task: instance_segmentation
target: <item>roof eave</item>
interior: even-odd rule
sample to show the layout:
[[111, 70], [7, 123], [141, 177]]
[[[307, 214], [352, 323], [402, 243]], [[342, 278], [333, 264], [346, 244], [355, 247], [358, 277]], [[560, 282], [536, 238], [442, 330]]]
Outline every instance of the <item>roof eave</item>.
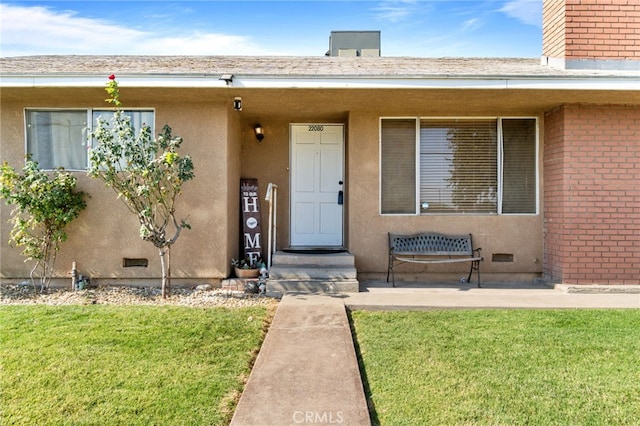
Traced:
[[[220, 79], [220, 74], [118, 74], [118, 80], [121, 87], [162, 88], [215, 88], [254, 89], [524, 89], [547, 90], [613, 90], [636, 91], [640, 90], [640, 80], [635, 76], [502, 76], [498, 75], [486, 76], [458, 75], [400, 76], [272, 76], [234, 75], [230, 83]], [[106, 84], [104, 76], [63, 74], [49, 75], [29, 75], [5, 74], [0, 76], [0, 88], [103, 88]]]

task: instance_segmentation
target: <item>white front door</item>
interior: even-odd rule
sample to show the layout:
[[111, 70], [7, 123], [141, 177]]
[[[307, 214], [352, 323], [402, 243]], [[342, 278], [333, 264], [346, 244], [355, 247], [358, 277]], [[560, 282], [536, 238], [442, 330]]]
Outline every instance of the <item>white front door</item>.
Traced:
[[328, 124], [312, 124], [308, 125], [291, 125], [291, 221], [290, 246], [307, 247], [341, 247], [343, 243], [343, 199], [344, 139], [344, 125]]

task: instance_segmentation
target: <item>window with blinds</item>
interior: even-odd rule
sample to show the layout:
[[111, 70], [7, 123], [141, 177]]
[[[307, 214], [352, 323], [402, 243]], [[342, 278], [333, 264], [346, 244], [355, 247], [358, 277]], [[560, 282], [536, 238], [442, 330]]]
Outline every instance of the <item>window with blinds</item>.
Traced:
[[420, 125], [420, 200], [422, 213], [495, 213], [497, 209], [497, 137], [496, 120], [423, 120]]
[[536, 156], [537, 122], [533, 118], [497, 119], [389, 119], [381, 120], [381, 214], [448, 214], [535, 214], [537, 210], [537, 187]]

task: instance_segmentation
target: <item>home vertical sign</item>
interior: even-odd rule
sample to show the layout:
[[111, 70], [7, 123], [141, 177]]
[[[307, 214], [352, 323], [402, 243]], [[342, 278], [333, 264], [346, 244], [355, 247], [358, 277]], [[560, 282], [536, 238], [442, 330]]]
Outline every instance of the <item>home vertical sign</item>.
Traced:
[[259, 208], [258, 185], [257, 179], [241, 179], [240, 183], [242, 219], [243, 224], [242, 229], [242, 240], [244, 257], [249, 259], [253, 263], [262, 258], [261, 239], [260, 213]]

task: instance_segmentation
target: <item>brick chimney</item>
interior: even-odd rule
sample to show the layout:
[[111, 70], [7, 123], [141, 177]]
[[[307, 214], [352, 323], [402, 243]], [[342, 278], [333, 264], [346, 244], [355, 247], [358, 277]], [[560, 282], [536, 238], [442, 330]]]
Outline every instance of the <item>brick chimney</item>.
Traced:
[[640, 70], [640, 0], [543, 0], [543, 38], [542, 63], [555, 68], [574, 69]]

